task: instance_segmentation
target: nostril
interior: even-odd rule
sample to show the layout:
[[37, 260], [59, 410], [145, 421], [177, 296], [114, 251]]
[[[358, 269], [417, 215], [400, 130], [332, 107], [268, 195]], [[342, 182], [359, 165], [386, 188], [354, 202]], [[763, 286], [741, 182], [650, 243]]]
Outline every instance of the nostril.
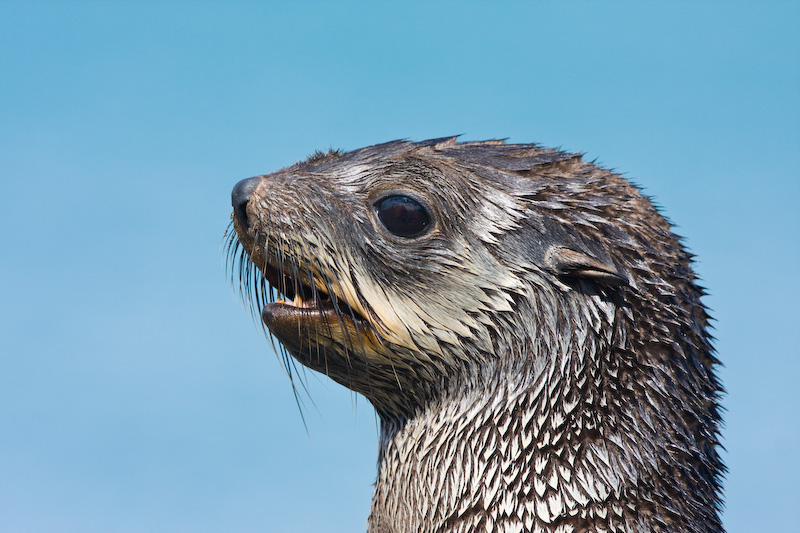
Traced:
[[261, 181], [261, 177], [258, 176], [242, 180], [235, 185], [232, 191], [231, 198], [234, 213], [234, 217], [239, 221], [244, 228], [248, 227], [249, 223], [246, 211], [246, 208], [252, 193]]

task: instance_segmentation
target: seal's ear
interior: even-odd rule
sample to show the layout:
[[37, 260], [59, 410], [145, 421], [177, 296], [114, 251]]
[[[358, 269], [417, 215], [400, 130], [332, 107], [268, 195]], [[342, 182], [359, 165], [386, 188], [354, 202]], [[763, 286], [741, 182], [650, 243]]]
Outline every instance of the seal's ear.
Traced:
[[629, 285], [628, 279], [615, 268], [583, 252], [559, 246], [553, 246], [545, 253], [544, 265], [547, 270], [560, 277], [584, 278], [611, 286]]

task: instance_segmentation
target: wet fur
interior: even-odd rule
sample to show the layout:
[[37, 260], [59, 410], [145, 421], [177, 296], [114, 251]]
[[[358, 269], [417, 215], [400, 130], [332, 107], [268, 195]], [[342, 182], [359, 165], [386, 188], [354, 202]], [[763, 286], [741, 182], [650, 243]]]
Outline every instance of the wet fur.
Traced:
[[[313, 302], [325, 292], [336, 308], [335, 320], [323, 324], [284, 317], [266, 317], [274, 334], [286, 349], [283, 357], [292, 376], [294, 359], [369, 398], [382, 420], [379, 466], [370, 524], [370, 532], [439, 531], [723, 531], [719, 519], [721, 462], [718, 455], [719, 393], [706, 313], [687, 252], [648, 199], [623, 178], [583, 161], [580, 155], [500, 142], [458, 143], [452, 138], [417, 143], [397, 141], [346, 153], [318, 153], [306, 161], [264, 177], [247, 208], [248, 228], [235, 221], [228, 248], [234, 275], [256, 310], [288, 289], [270, 286], [261, 274], [270, 266], [311, 289]], [[418, 239], [404, 240], [389, 235], [376, 220], [371, 205], [381, 193], [400, 190], [417, 196], [434, 211], [435, 230]]]

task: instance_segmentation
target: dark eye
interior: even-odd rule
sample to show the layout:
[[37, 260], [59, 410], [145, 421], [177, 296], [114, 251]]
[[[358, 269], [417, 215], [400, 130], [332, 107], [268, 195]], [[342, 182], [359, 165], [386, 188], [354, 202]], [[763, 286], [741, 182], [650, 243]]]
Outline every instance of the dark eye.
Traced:
[[417, 236], [424, 232], [431, 224], [431, 218], [425, 207], [415, 200], [406, 196], [395, 195], [384, 198], [375, 204], [377, 214], [382, 224], [394, 235], [408, 238]]

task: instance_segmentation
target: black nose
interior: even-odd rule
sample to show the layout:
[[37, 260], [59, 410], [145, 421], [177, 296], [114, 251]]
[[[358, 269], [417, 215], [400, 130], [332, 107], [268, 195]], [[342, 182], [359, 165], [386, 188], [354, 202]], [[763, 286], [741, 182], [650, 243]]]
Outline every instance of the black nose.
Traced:
[[247, 228], [249, 223], [246, 211], [246, 208], [252, 193], [261, 181], [261, 177], [254, 177], [242, 180], [235, 185], [232, 191], [231, 198], [234, 213], [234, 217], [239, 221], [243, 228]]

